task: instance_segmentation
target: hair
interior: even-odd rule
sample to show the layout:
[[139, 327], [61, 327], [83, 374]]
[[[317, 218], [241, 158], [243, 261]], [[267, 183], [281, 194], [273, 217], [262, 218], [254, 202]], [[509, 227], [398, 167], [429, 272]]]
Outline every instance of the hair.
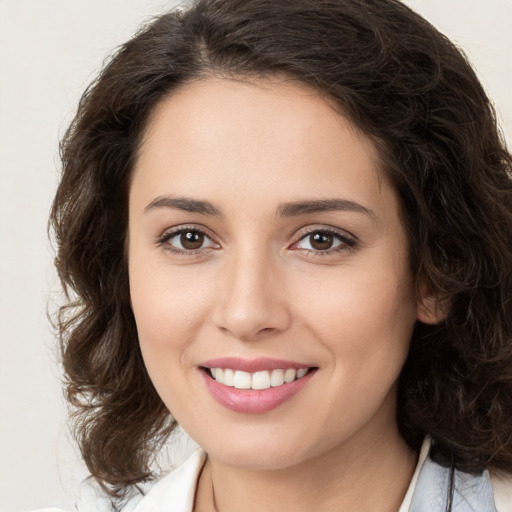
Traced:
[[131, 174], [143, 134], [157, 105], [180, 85], [214, 76], [247, 80], [283, 76], [323, 92], [379, 150], [383, 171], [399, 194], [409, 245], [410, 264], [416, 283], [424, 282], [447, 309], [446, 319], [436, 325], [416, 324], [409, 354], [399, 380], [397, 421], [403, 438], [416, 450], [426, 434], [433, 438], [432, 456], [440, 463], [471, 473], [493, 468], [512, 471], [512, 159], [498, 130], [493, 107], [462, 51], [421, 17], [396, 0], [199, 0], [155, 18], [115, 53], [82, 96], [77, 113], [61, 142], [62, 176], [50, 216], [57, 247], [56, 266], [67, 297], [56, 318], [65, 373], [66, 396], [71, 406], [75, 434], [89, 471], [112, 497], [121, 499], [129, 487], [152, 478], [151, 464], [156, 453], [176, 424], [156, 392], [143, 363], [131, 308], [125, 249], [128, 192]]

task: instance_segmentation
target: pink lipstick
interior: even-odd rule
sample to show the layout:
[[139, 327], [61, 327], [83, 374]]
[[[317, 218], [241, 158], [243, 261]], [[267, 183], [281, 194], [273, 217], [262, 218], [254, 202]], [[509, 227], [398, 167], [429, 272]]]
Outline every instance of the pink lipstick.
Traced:
[[232, 411], [244, 413], [262, 413], [274, 409], [287, 401], [302, 389], [310, 380], [318, 368], [303, 363], [265, 358], [250, 360], [228, 357], [206, 361], [201, 364], [203, 379], [210, 393], [217, 402]]

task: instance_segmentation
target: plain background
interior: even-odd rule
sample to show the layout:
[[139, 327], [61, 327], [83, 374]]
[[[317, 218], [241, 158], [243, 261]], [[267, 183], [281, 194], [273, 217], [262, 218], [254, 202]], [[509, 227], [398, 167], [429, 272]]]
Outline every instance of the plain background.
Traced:
[[[110, 51], [131, 36], [138, 26], [150, 16], [164, 11], [177, 2], [159, 0], [0, 0], [0, 344], [0, 512], [15, 512], [48, 505], [57, 505], [71, 510], [78, 483], [85, 473], [71, 444], [65, 425], [65, 409], [61, 393], [55, 343], [46, 314], [48, 306], [59, 300], [59, 292], [52, 266], [52, 252], [46, 236], [47, 217], [58, 176], [58, 140], [71, 118], [80, 93], [93, 77]], [[509, 146], [512, 139], [512, 61], [510, 56], [512, 48], [512, 0], [407, 0], [407, 4], [416, 9], [464, 49], [474, 64], [497, 109]]]

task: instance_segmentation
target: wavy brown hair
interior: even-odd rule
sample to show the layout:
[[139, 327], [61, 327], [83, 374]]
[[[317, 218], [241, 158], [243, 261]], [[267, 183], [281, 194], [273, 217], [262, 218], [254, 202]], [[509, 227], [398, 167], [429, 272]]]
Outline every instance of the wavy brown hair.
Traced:
[[213, 75], [249, 79], [279, 75], [294, 79], [326, 94], [379, 149], [384, 170], [399, 194], [410, 247], [410, 262], [417, 282], [424, 281], [449, 308], [447, 319], [435, 326], [416, 325], [408, 358], [400, 377], [397, 419], [403, 437], [416, 450], [426, 433], [434, 439], [433, 455], [439, 462], [474, 473], [490, 467], [512, 471], [512, 160], [498, 131], [493, 107], [463, 53], [433, 27], [397, 0], [199, 0], [154, 19], [112, 56], [97, 79], [84, 93], [76, 115], [61, 143], [63, 171], [50, 218], [58, 250], [56, 264], [67, 298], [57, 317], [68, 400], [72, 407], [74, 431], [91, 474], [114, 497], [121, 497], [130, 486], [151, 478], [151, 459], [176, 425], [154, 389], [142, 361], [134, 319], [130, 307], [125, 247], [128, 187], [141, 138], [156, 106], [178, 86]]

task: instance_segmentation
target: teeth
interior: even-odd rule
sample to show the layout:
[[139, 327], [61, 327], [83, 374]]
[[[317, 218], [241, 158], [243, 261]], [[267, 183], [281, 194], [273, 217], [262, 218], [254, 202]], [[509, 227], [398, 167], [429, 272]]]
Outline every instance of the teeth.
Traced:
[[247, 372], [241, 371], [235, 371], [234, 378], [233, 386], [238, 389], [251, 389], [251, 374]]
[[238, 389], [244, 389], [263, 390], [272, 387], [277, 387], [303, 377], [307, 374], [308, 368], [292, 369], [277, 369], [270, 371], [266, 370], [252, 373], [232, 369], [214, 368], [210, 368], [210, 372], [212, 376], [217, 382], [230, 387], [234, 387]]
[[270, 388], [271, 384], [271, 379], [269, 371], [260, 371], [252, 374], [252, 389], [261, 390]]
[[297, 370], [297, 377], [298, 379], [304, 377], [306, 374], [308, 370], [309, 369], [303, 368]]
[[278, 369], [274, 370], [273, 369], [270, 379], [270, 383], [272, 387], [276, 387], [281, 385], [284, 384], [284, 370]]
[[284, 377], [285, 383], [289, 383], [295, 380], [296, 376], [297, 373], [295, 369], [287, 369], [284, 373]]
[[234, 378], [235, 372], [231, 369], [225, 369], [224, 372], [224, 379], [223, 384], [227, 386], [233, 387], [234, 385]]

